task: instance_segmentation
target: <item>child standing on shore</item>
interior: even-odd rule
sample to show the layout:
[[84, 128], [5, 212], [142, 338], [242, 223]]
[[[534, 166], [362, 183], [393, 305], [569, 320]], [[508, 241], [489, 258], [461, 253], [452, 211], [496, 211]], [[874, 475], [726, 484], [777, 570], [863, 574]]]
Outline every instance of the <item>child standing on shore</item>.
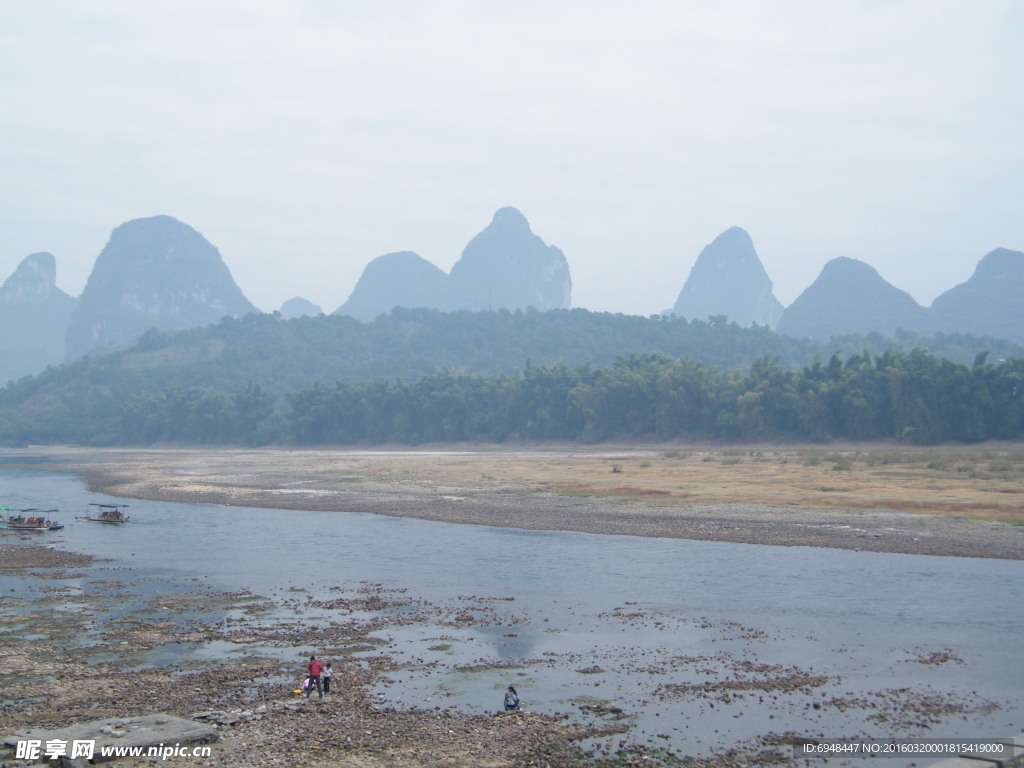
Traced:
[[328, 662], [322, 674], [323, 684], [323, 690], [324, 694], [331, 694], [331, 683], [333, 675], [332, 666], [330, 662]]

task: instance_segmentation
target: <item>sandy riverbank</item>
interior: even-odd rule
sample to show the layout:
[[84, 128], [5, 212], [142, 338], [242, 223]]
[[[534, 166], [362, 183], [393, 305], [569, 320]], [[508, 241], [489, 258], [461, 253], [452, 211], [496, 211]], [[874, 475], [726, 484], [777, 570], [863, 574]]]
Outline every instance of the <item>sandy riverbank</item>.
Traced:
[[453, 451], [142, 450], [138, 451], [52, 450], [85, 478], [91, 489], [119, 497], [288, 509], [366, 512], [455, 523], [552, 530], [932, 555], [1024, 559], [1024, 492], [1019, 457], [1008, 451], [887, 452], [808, 455], [800, 449], [689, 452], [633, 448], [595, 450]]

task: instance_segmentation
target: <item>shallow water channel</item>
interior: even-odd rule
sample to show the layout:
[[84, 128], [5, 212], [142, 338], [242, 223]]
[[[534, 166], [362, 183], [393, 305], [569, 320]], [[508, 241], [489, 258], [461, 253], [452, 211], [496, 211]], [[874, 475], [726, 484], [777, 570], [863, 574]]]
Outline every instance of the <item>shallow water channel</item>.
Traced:
[[[505, 686], [515, 684], [526, 709], [608, 721], [611, 716], [590, 706], [618, 707], [629, 733], [593, 743], [596, 748], [626, 740], [695, 755], [735, 745], [770, 732], [834, 738], [956, 738], [1009, 737], [1024, 730], [1024, 665], [1020, 664], [1024, 619], [1024, 562], [906, 555], [491, 528], [352, 513], [304, 512], [115, 499], [88, 492], [74, 475], [0, 466], [1, 503], [18, 507], [59, 508], [64, 531], [35, 536], [72, 551], [96, 555], [133, 569], [144, 591], [198, 577], [212, 590], [247, 590], [270, 597], [302, 589], [319, 600], [369, 582], [448, 609], [465, 621], [421, 622], [386, 629], [382, 651], [406, 663], [377, 692], [382, 702], [397, 706], [453, 707], [466, 713], [498, 710]], [[128, 525], [108, 526], [74, 520], [90, 502], [130, 502]], [[165, 648], [151, 663], [169, 663], [194, 653], [210, 659], [227, 648]], [[0, 577], [4, 594], [18, 588], [19, 577]]]

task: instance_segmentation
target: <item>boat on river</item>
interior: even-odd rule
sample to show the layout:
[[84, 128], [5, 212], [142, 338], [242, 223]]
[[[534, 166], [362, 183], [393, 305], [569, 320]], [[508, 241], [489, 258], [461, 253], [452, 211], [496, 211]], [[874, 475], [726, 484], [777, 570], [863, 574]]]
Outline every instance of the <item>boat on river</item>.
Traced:
[[109, 504], [89, 503], [86, 516], [75, 517], [76, 519], [109, 524], [123, 524], [129, 520], [129, 516], [123, 512], [130, 505], [124, 504]]
[[8, 529], [26, 531], [38, 531], [59, 530], [65, 527], [52, 517], [59, 511], [55, 509], [42, 511], [34, 509], [10, 510], [8, 506], [1, 509], [14, 513], [10, 515], [0, 514], [0, 525]]

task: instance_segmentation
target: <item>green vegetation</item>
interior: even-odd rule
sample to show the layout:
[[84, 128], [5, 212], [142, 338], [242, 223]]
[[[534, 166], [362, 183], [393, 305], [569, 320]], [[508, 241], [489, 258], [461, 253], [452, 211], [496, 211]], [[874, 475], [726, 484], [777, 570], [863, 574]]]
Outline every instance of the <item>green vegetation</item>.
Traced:
[[[894, 440], [923, 444], [1021, 438], [1024, 407], [1024, 357], [990, 362], [983, 352], [969, 366], [917, 349], [835, 353], [823, 364], [819, 345], [778, 336], [763, 328], [742, 329], [719, 318], [706, 323], [589, 313], [585, 311], [452, 313], [398, 310], [369, 325], [334, 316], [285, 321], [274, 315], [255, 315], [173, 335], [150, 330], [131, 348], [83, 359], [10, 385], [0, 393], [0, 440], [9, 445], [66, 443], [99, 445], [190, 444], [363, 444], [483, 441], [601, 441], [621, 439], [752, 441]], [[642, 355], [624, 352], [604, 363], [611, 350], [647, 349]], [[810, 453], [803, 460], [817, 464], [827, 457]]]

